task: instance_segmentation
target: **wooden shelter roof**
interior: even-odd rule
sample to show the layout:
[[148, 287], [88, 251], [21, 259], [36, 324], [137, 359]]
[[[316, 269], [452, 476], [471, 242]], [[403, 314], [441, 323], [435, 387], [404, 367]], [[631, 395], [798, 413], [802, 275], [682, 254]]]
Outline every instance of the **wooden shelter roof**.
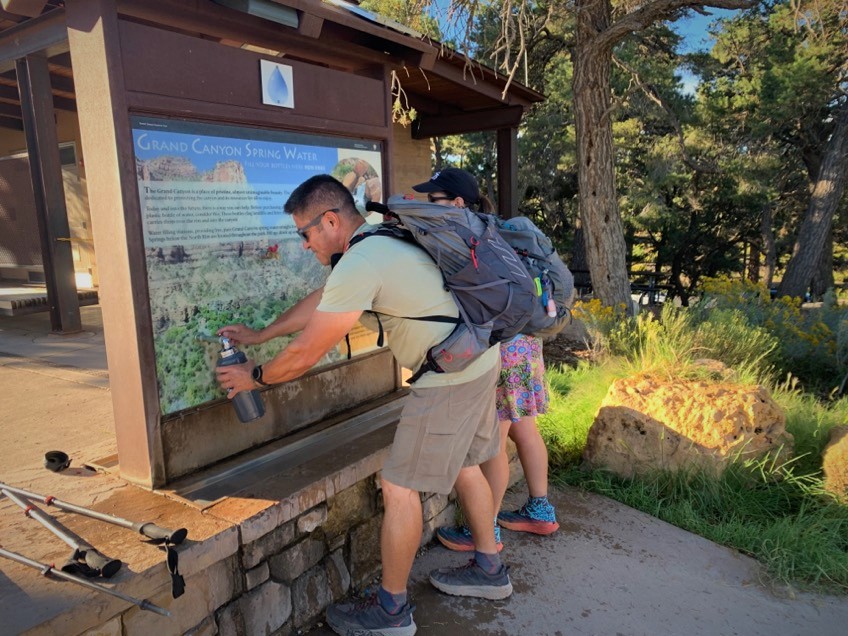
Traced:
[[[296, 17], [296, 26], [287, 26], [231, 8], [232, 0], [116, 0], [118, 13], [124, 19], [139, 22], [240, 48], [248, 48], [285, 59], [294, 59], [368, 76], [381, 77], [386, 65], [394, 69], [409, 105], [419, 112], [412, 135], [422, 138], [447, 134], [517, 126], [525, 109], [544, 96], [513, 81], [508, 87], [506, 77], [404, 27], [361, 11], [354, 5], [332, 0], [241, 0], [241, 4], [254, 1], [282, 7]], [[47, 50], [55, 109], [75, 111], [76, 101], [64, 16], [65, 0], [45, 0], [39, 16], [31, 17], [0, 10], [0, 127], [23, 129], [15, 70], [15, 59], [42, 50]]]

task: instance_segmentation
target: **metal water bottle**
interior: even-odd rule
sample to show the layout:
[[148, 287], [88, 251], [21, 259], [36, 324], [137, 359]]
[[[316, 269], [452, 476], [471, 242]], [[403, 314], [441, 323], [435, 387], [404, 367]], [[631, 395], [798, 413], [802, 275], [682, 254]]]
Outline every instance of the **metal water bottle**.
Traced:
[[[254, 389], [248, 392], [243, 391], [239, 393], [231, 400], [241, 423], [246, 423], [257, 419], [263, 416], [265, 412], [264, 404], [258, 390]], [[222, 347], [220, 351], [217, 367], [246, 363], [247, 359], [246, 355], [234, 347], [226, 337], [220, 337]]]
[[557, 309], [553, 294], [553, 286], [547, 275], [549, 270], [545, 270], [542, 274], [541, 281], [541, 285], [543, 290], [542, 297], [542, 303], [546, 310], [547, 315], [552, 318], [557, 317]]

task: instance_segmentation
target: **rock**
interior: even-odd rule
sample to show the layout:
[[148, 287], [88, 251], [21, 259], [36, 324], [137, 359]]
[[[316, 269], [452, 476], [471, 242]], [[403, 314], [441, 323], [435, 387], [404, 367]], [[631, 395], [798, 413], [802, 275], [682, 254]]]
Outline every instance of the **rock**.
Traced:
[[831, 429], [828, 443], [822, 453], [822, 463], [824, 475], [825, 488], [844, 500], [848, 502], [848, 425], [840, 425]]
[[701, 370], [711, 379], [725, 381], [733, 381], [737, 376], [735, 371], [718, 360], [707, 358], [693, 360], [692, 366]]
[[615, 381], [609, 390], [590, 429], [583, 457], [585, 464], [593, 468], [604, 468], [628, 478], [658, 469], [675, 471], [701, 468], [720, 475], [733, 460], [757, 458], [778, 450], [785, 459], [791, 455], [793, 436], [785, 431], [785, 415], [763, 387], [681, 380], [667, 381], [651, 377], [642, 376]]

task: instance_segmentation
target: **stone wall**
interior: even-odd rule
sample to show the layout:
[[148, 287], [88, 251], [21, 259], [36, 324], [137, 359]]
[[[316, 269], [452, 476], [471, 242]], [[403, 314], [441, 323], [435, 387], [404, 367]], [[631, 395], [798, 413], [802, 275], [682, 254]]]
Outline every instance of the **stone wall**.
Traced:
[[[239, 528], [239, 549], [186, 578], [185, 596], [176, 601], [170, 600], [170, 588], [162, 589], [149, 600], [163, 607], [171, 607], [174, 616], [167, 618], [133, 607], [85, 634], [92, 636], [150, 634], [232, 635], [295, 634], [322, 621], [327, 606], [334, 601], [359, 592], [378, 579], [380, 568], [379, 534], [383, 516], [378, 472], [365, 478], [259, 536], [249, 536], [251, 531]], [[424, 527], [421, 546], [431, 541], [436, 527], [453, 522], [456, 506], [452, 498], [441, 495], [422, 494]]]
[[[383, 451], [368, 456], [363, 462], [346, 465], [328, 479], [339, 487], [328, 491], [328, 482], [316, 481], [290, 497], [277, 501], [266, 501], [258, 513], [250, 506], [242, 521], [215, 536], [181, 547], [181, 567], [186, 579], [185, 595], [175, 600], [171, 598], [170, 580], [163, 565], [132, 575], [137, 585], [124, 591], [170, 610], [173, 617], [167, 618], [133, 606], [117, 614], [113, 610], [117, 599], [93, 593], [89, 603], [77, 606], [83, 616], [74, 618], [69, 613], [26, 633], [31, 634], [85, 634], [89, 636], [211, 635], [234, 636], [285, 635], [303, 633], [324, 620], [324, 612], [330, 603], [358, 593], [379, 580], [380, 564], [379, 537], [383, 514], [379, 467], [385, 455]], [[455, 496], [422, 494], [423, 529], [420, 546], [432, 543], [436, 528], [454, 522], [456, 510]], [[507, 441], [511, 486], [523, 477], [513, 442]], [[258, 501], [233, 500], [235, 510]], [[79, 629], [83, 618], [96, 628]], [[204, 517], [215, 516], [214, 507], [205, 510]]]

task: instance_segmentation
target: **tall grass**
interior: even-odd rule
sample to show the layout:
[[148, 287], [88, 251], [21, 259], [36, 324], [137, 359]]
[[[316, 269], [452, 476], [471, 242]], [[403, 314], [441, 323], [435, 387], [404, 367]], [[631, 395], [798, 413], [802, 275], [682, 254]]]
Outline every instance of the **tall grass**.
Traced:
[[[725, 305], [710, 308], [698, 307], [691, 310], [664, 307], [660, 320], [644, 317], [629, 319], [603, 313], [598, 321], [582, 316], [590, 330], [597, 328], [603, 362], [596, 366], [548, 369], [552, 398], [549, 413], [539, 419], [540, 430], [548, 445], [553, 479], [604, 494], [678, 526], [759, 559], [773, 578], [786, 584], [848, 594], [848, 505], [824, 490], [821, 469], [821, 453], [832, 427], [848, 421], [848, 398], [834, 401], [801, 391], [799, 382], [791, 376], [781, 377], [793, 345], [782, 341], [764, 322], [751, 321], [747, 309]], [[734, 463], [719, 477], [703, 472], [658, 472], [627, 481], [602, 470], [582, 471], [580, 459], [592, 421], [611, 383], [617, 378], [644, 372], [657, 376], [709, 379], [767, 386], [786, 415], [786, 428], [795, 438], [795, 458], [781, 465], [770, 459]], [[702, 358], [718, 359], [730, 369], [724, 374], [697, 362]], [[744, 296], [740, 302], [754, 302]], [[779, 337], [788, 336], [785, 328]]]
[[551, 466], [563, 466], [579, 462], [586, 443], [588, 432], [600, 404], [613, 381], [618, 377], [623, 377], [624, 372], [613, 365], [591, 365], [584, 363], [575, 369], [567, 367], [549, 367], [546, 374], [550, 387], [550, 406], [547, 414], [538, 417], [537, 424], [549, 450], [549, 462]]

